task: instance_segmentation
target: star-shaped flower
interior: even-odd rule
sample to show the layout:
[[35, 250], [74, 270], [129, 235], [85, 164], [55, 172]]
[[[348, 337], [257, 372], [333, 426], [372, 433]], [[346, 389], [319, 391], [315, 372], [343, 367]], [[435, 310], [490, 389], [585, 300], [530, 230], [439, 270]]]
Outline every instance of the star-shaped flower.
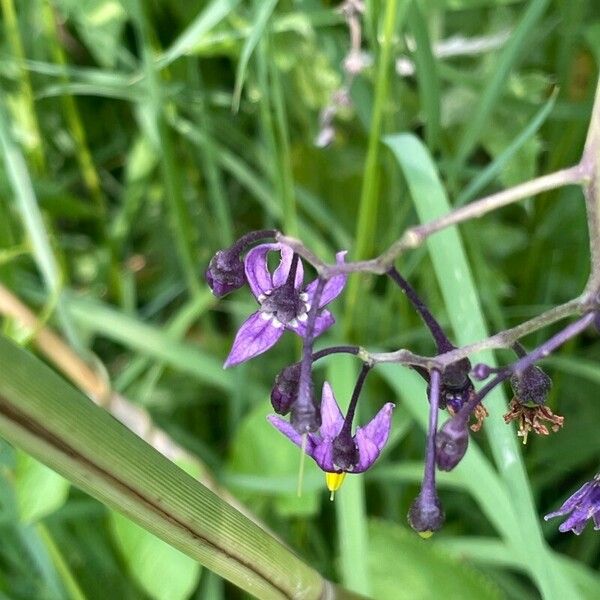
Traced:
[[600, 530], [600, 473], [595, 476], [593, 480], [586, 482], [583, 486], [564, 502], [562, 506], [556, 511], [545, 515], [545, 520], [559, 516], [571, 515], [558, 527], [561, 532], [566, 532], [570, 530], [577, 535], [581, 534], [585, 527], [588, 520], [593, 520], [595, 530]]
[[[229, 367], [250, 359], [266, 351], [276, 344], [286, 329], [294, 332], [302, 337], [306, 337], [306, 323], [317, 285], [317, 279], [303, 288], [303, 268], [302, 263], [290, 247], [279, 243], [270, 243], [257, 246], [248, 252], [244, 262], [246, 279], [260, 306], [240, 327], [224, 366]], [[320, 300], [313, 335], [318, 336], [335, 322], [333, 315], [323, 307], [336, 298], [344, 287], [347, 277], [343, 274], [332, 277], [326, 282]], [[279, 266], [271, 273], [268, 267], [267, 257], [270, 252], [279, 252], [281, 257]], [[336, 254], [337, 263], [343, 263], [346, 251]]]
[[[325, 473], [336, 473], [349, 472], [358, 473], [363, 472], [370, 468], [379, 456], [388, 439], [391, 426], [392, 411], [395, 405], [391, 403], [386, 403], [369, 423], [363, 427], [358, 427], [352, 439], [356, 448], [356, 460], [355, 464], [342, 469], [335, 461], [334, 454], [335, 441], [341, 433], [345, 421], [329, 384], [325, 382], [323, 388], [321, 409], [322, 423], [318, 431], [314, 433], [308, 433], [305, 442], [305, 451]], [[269, 415], [268, 419], [276, 428], [298, 446], [303, 447], [303, 436], [294, 429], [292, 425], [277, 415]]]

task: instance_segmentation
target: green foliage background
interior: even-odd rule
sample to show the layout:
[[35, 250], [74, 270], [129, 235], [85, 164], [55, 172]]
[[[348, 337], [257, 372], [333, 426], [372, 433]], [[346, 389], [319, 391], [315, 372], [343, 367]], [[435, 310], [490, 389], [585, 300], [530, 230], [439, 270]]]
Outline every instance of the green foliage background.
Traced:
[[[302, 499], [295, 494], [298, 452], [266, 424], [268, 393], [277, 372], [298, 357], [298, 340], [286, 335], [276, 350], [225, 373], [220, 369], [238, 325], [254, 309], [250, 294], [241, 291], [217, 303], [208, 292], [201, 276], [211, 254], [248, 230], [274, 226], [300, 237], [324, 258], [341, 248], [371, 256], [385, 249], [406, 227], [444, 209], [577, 162], [582, 149], [600, 62], [600, 8], [595, 0], [504, 0], [366, 1], [363, 47], [373, 63], [352, 84], [353, 106], [338, 115], [336, 141], [325, 150], [314, 147], [319, 114], [343, 79], [341, 63], [348, 48], [348, 31], [334, 4], [323, 0], [189, 0], [1, 0], [3, 35], [0, 42], [0, 127], [3, 141], [0, 168], [0, 280], [108, 376], [117, 391], [149, 410], [155, 423], [211, 468], [215, 476], [323, 575], [376, 598], [531, 598], [600, 597], [600, 535], [589, 528], [579, 537], [558, 533], [556, 521], [540, 525], [547, 541], [562, 558], [555, 562], [543, 549], [535, 523], [598, 471], [600, 461], [599, 340], [591, 334], [570, 344], [546, 362], [554, 384], [549, 404], [566, 419], [565, 429], [550, 438], [532, 439], [522, 452], [530, 486], [502, 467], [498, 450], [513, 431], [501, 424], [501, 394], [466, 467], [439, 480], [448, 520], [445, 529], [425, 544], [406, 527], [405, 514], [418, 488], [423, 450], [424, 387], [406, 370], [385, 367], [370, 377], [360, 409], [365, 420], [385, 401], [397, 402], [392, 440], [377, 467], [363, 477], [349, 477], [332, 505], [315, 465], [308, 464]], [[29, 457], [2, 442], [0, 457], [0, 594], [2, 598], [238, 598], [243, 594], [90, 498]], [[464, 297], [478, 297], [490, 332], [506, 328], [580, 293], [590, 269], [581, 189], [569, 186], [462, 226], [458, 236], [409, 254], [397, 264], [462, 344], [486, 333], [475, 328]], [[339, 323], [318, 341], [319, 347], [344, 340], [375, 348], [408, 347], [431, 354], [429, 337], [401, 294], [381, 279], [363, 278], [334, 306]], [[437, 58], [434, 49], [446, 38], [493, 36], [508, 34], [501, 47], [473, 55]], [[342, 401], [348, 400], [356, 365], [333, 356], [316, 377], [329, 377]], [[29, 345], [27, 333], [5, 318], [2, 332]], [[415, 62], [416, 75], [401, 77], [393, 67], [400, 57]], [[551, 334], [546, 330], [525, 340], [532, 347]], [[17, 168], [19, 152], [26, 158], [27, 170]], [[464, 269], [462, 284], [453, 276], [453, 268]]]

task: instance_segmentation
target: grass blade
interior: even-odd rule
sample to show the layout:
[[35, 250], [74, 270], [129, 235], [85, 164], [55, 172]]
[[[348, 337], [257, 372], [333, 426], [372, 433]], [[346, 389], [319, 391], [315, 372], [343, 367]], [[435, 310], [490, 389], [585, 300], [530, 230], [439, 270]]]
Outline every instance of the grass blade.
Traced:
[[0, 433], [9, 441], [30, 453], [86, 491], [180, 550], [259, 598], [278, 599], [285, 597], [319, 598], [324, 591], [325, 581], [293, 553], [149, 446], [59, 377], [43, 363], [5, 338], [0, 336], [0, 361], [3, 366], [0, 376]]
[[259, 2], [255, 3], [256, 13], [253, 17], [252, 22], [253, 23], [251, 31], [244, 43], [237, 66], [235, 84], [233, 93], [232, 108], [235, 113], [239, 110], [240, 100], [247, 68], [251, 56], [265, 30], [267, 23], [277, 4], [278, 0], [262, 0]]
[[450, 171], [451, 179], [455, 180], [472, 150], [473, 150], [496, 103], [500, 98], [511, 70], [519, 59], [522, 51], [533, 28], [544, 13], [550, 0], [533, 0], [527, 7], [523, 17], [499, 56], [498, 63], [490, 78], [482, 87], [482, 94], [479, 100], [477, 108], [462, 133]]
[[[498, 389], [490, 396], [487, 405], [490, 415], [485, 424], [486, 434], [505, 488], [510, 497], [517, 520], [519, 538], [514, 544], [522, 544], [530, 557], [536, 583], [546, 598], [561, 598], [573, 596], [574, 590], [560, 569], [551, 568], [549, 549], [543, 539], [531, 492], [523, 463], [513, 431], [505, 426], [502, 417], [507, 404], [502, 391]], [[462, 345], [488, 336], [487, 329], [463, 245], [456, 228], [451, 228], [439, 233], [428, 241], [428, 247], [445, 303], [449, 309], [449, 315], [457, 344]], [[418, 138], [410, 134], [399, 134], [386, 137], [386, 142], [396, 158], [406, 178], [419, 218], [423, 223], [450, 211], [450, 206], [429, 153]], [[475, 361], [481, 361], [491, 365], [496, 364], [492, 352], [485, 352], [473, 357]]]

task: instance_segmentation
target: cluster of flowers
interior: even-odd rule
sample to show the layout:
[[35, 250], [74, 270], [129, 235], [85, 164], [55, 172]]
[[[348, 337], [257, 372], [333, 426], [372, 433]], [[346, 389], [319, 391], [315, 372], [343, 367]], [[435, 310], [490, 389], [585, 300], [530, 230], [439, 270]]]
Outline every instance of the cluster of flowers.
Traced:
[[[388, 440], [394, 403], [386, 403], [368, 423], [352, 432], [356, 406], [365, 380], [374, 363], [367, 352], [357, 346], [337, 346], [313, 352], [313, 340], [335, 323], [334, 317], [325, 307], [342, 292], [348, 276], [340, 269], [328, 279], [320, 277], [304, 286], [304, 265], [292, 248], [276, 241], [278, 233], [275, 229], [250, 232], [228, 248], [217, 252], [206, 269], [206, 279], [214, 295], [221, 297], [248, 284], [259, 306], [240, 327], [224, 367], [240, 364], [272, 348], [287, 329], [303, 339], [302, 360], [284, 368], [277, 376], [271, 394], [272, 405], [277, 415], [268, 416], [270, 423], [314, 460], [325, 473], [327, 486], [332, 493], [340, 488], [346, 473], [363, 473], [374, 464]], [[545, 405], [552, 381], [535, 363], [589, 326], [598, 317], [590, 312], [528, 354], [519, 343], [513, 347], [518, 359], [509, 366], [494, 368], [484, 364], [472, 365], [465, 357], [442, 370], [429, 369], [417, 364], [411, 365], [427, 383], [430, 409], [424, 475], [421, 488], [408, 513], [409, 525], [423, 537], [428, 537], [444, 523], [444, 512], [436, 490], [435, 470], [451, 471], [465, 455], [469, 440], [469, 429], [478, 431], [487, 413], [482, 402], [489, 392], [504, 381], [510, 380], [514, 395], [504, 421], [517, 420], [524, 444], [530, 432], [548, 435], [548, 424], [554, 432], [563, 426], [563, 418], [555, 414]], [[357, 355], [363, 362], [346, 414], [342, 414], [329, 383], [324, 383], [321, 403], [315, 397], [312, 380], [312, 363], [325, 356], [341, 352]], [[568, 499], [558, 511], [546, 515], [546, 519], [571, 513], [559, 530], [581, 533], [587, 521], [593, 519], [596, 529], [600, 529], [600, 473]], [[403, 291], [430, 330], [439, 355], [456, 350], [437, 321], [409, 283], [392, 267], [386, 273]], [[452, 417], [438, 429], [437, 421], [439, 409], [446, 409]], [[279, 254], [279, 263], [273, 271], [269, 269], [268, 254]], [[479, 390], [475, 391], [473, 380], [490, 380]], [[339, 252], [336, 257], [337, 265], [344, 265], [346, 252]]]

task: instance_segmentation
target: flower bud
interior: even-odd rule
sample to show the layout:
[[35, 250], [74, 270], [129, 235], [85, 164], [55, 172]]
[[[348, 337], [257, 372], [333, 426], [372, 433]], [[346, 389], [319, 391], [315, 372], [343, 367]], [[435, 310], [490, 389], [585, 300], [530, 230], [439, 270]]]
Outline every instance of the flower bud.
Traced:
[[531, 366], [520, 373], [516, 373], [511, 377], [510, 382], [516, 399], [520, 404], [529, 405], [545, 405], [547, 397], [552, 385], [550, 377], [537, 366]]
[[468, 423], [464, 418], [454, 417], [446, 422], [437, 433], [436, 438], [436, 460], [438, 468], [443, 471], [451, 471], [465, 455], [469, 442]]
[[492, 372], [490, 367], [487, 364], [479, 363], [473, 368], [472, 372], [475, 379], [482, 381], [488, 378]]
[[238, 250], [227, 249], [218, 251], [211, 260], [205, 272], [205, 278], [211, 290], [216, 297], [221, 297], [245, 285], [246, 281], [244, 266]]
[[285, 415], [289, 413], [297, 398], [300, 374], [301, 364], [298, 362], [284, 368], [276, 377], [274, 386], [271, 392], [271, 402], [275, 412], [281, 415]]
[[409, 524], [421, 537], [426, 538], [430, 537], [433, 533], [441, 528], [444, 522], [445, 518], [444, 512], [436, 492], [428, 493], [421, 491], [412, 503], [407, 516]]

